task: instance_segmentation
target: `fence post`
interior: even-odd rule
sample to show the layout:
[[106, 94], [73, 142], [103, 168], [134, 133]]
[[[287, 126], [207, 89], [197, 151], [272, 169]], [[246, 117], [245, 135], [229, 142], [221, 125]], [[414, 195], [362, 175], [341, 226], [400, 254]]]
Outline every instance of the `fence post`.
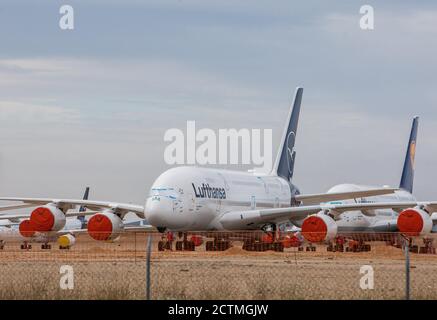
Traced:
[[405, 286], [406, 284], [405, 291], [405, 299], [408, 300], [410, 299], [410, 265], [409, 244], [409, 240], [406, 236], [405, 240], [405, 244], [404, 248], [405, 252], [405, 265], [406, 281]]
[[152, 235], [150, 234], [149, 233], [148, 237], [146, 257], [146, 300], [150, 300], [151, 298], [150, 293], [150, 285], [151, 287], [150, 280], [150, 267], [151, 251], [152, 239]]

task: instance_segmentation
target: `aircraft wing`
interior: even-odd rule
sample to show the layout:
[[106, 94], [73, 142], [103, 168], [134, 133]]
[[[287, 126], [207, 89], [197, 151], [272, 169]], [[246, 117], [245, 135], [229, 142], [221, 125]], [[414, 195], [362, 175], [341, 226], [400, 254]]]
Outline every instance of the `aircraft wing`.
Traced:
[[14, 226], [19, 224], [19, 222], [7, 221], [1, 221], [0, 228], [3, 227], [9, 227]]
[[126, 226], [124, 227], [124, 231], [133, 232], [149, 231], [156, 230], [156, 228], [151, 225], [138, 225], [136, 226]]
[[20, 201], [26, 204], [34, 206], [47, 204], [52, 203], [56, 204], [59, 207], [64, 207], [70, 209], [78, 205], [93, 210], [111, 209], [124, 214], [128, 212], [134, 212], [138, 217], [144, 218], [144, 207], [139, 205], [120, 203], [109, 202], [101, 201], [85, 200], [77, 199], [64, 199], [42, 198], [28, 198], [6, 197], [0, 197], [0, 201]]
[[268, 223], [279, 223], [285, 220], [289, 220], [298, 226], [300, 221], [310, 215], [322, 211], [329, 211], [335, 215], [348, 211], [361, 211], [366, 215], [366, 210], [387, 209], [391, 209], [398, 211], [408, 208], [418, 206], [423, 206], [431, 213], [437, 211], [437, 202], [426, 202], [412, 201], [410, 202], [360, 203], [342, 204], [325, 204], [280, 208], [262, 209], [242, 211], [234, 211], [226, 213], [219, 220], [225, 229], [245, 229], [249, 227], [257, 228], [255, 227]]
[[300, 195], [296, 195], [294, 200], [301, 202], [306, 205], [310, 205], [333, 201], [344, 200], [349, 199], [369, 197], [393, 193], [399, 189], [395, 188], [377, 188], [375, 189], [371, 189], [358, 191], [354, 191], [331, 193], [316, 194]]
[[0, 207], [0, 211], [4, 211], [15, 210], [20, 209], [27, 208], [35, 206], [34, 204], [24, 203], [22, 204], [12, 205], [8, 205]]
[[[26, 213], [22, 214], [12, 214], [8, 215], [4, 214], [0, 214], [0, 220], [11, 220], [15, 221], [18, 219], [25, 219], [30, 217], [30, 213]], [[66, 213], [66, 217], [72, 217], [83, 216], [92, 215], [96, 213], [97, 213], [97, 211], [93, 211], [87, 210], [89, 211], [78, 211], [68, 212]]]
[[[123, 230], [120, 234], [129, 233], [129, 232], [133, 232], [154, 231], [157, 229], [150, 225], [143, 225], [141, 226], [125, 226]], [[78, 235], [81, 234], [88, 234], [88, 230], [86, 228], [82, 229], [75, 229], [69, 230], [63, 229], [56, 232], [56, 235], [60, 236], [66, 234]]]

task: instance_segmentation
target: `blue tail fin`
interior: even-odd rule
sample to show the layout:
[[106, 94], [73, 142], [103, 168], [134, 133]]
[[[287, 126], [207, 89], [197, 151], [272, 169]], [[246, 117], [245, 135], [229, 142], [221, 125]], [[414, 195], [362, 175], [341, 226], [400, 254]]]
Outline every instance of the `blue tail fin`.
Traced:
[[407, 148], [407, 151], [403, 168], [401, 180], [400, 184], [400, 188], [412, 193], [413, 189], [414, 173], [414, 165], [415, 159], [416, 143], [419, 120], [419, 117], [415, 116], [413, 120], [410, 136]]
[[[84, 228], [86, 224], [85, 217], [86, 216], [79, 216], [81, 215], [77, 216], [78, 220], [81, 221], [82, 225], [82, 228]], [[83, 200], [88, 200], [89, 194], [89, 187], [86, 187], [85, 194], [84, 192]], [[79, 212], [83, 212], [85, 211], [85, 207], [81, 206], [79, 209]]]
[[303, 88], [297, 87], [295, 94], [293, 104], [288, 116], [288, 125], [285, 130], [282, 137], [281, 142], [273, 170], [273, 173], [287, 180], [287, 181], [291, 181], [293, 175], [296, 152], [295, 152], [294, 148], [298, 123], [303, 92]]

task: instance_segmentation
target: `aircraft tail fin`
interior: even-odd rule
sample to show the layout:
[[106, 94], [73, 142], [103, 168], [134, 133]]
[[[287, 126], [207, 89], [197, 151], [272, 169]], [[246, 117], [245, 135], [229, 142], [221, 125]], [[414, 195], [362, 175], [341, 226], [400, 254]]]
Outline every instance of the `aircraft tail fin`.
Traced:
[[399, 187], [400, 188], [412, 193], [413, 190], [414, 172], [415, 155], [417, 134], [419, 122], [419, 117], [415, 116], [413, 120], [411, 131], [407, 148], [407, 152], [405, 158], [402, 174], [401, 181]]
[[[89, 196], [89, 187], [86, 187], [86, 189], [84, 193], [83, 200], [88, 200]], [[76, 217], [78, 218], [77, 219], [81, 221], [83, 227], [86, 223], [85, 219], [85, 217], [84, 215], [80, 215]], [[82, 206], [79, 208], [79, 212], [84, 212], [86, 210], [84, 206]]]
[[294, 148], [297, 130], [299, 117], [303, 91], [303, 87], [297, 87], [295, 93], [293, 103], [287, 119], [288, 119], [287, 126], [284, 131], [279, 148], [276, 160], [274, 166], [272, 174], [282, 177], [288, 181], [291, 181], [293, 175], [296, 152], [295, 152]]

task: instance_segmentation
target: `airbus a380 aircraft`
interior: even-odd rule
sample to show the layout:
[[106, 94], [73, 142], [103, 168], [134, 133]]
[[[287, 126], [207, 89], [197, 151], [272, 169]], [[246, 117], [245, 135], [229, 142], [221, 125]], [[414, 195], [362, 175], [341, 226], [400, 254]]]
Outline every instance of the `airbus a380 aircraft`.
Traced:
[[[88, 233], [97, 240], [106, 240], [117, 236], [123, 228], [122, 219], [127, 212], [135, 212], [140, 218], [144, 217], [161, 232], [168, 230], [185, 232], [192, 231], [225, 230], [257, 230], [270, 227], [275, 230], [277, 225], [289, 221], [302, 226], [309, 225], [309, 232], [322, 233], [324, 239], [330, 239], [337, 231], [335, 220], [339, 218], [339, 213], [354, 210], [364, 211], [386, 208], [401, 209], [405, 208], [405, 223], [411, 229], [417, 226], [416, 220], [424, 221], [430, 212], [436, 211], [437, 203], [431, 202], [401, 201], [377, 203], [332, 203], [340, 200], [365, 198], [394, 193], [397, 189], [384, 188], [344, 190], [325, 194], [314, 194], [302, 195], [292, 181], [296, 153], [294, 148], [303, 89], [297, 88], [273, 170], [270, 175], [260, 175], [253, 173], [197, 167], [179, 167], [168, 170], [158, 177], [151, 189], [145, 206], [99, 201], [67, 199], [2, 197], [0, 200], [11, 201], [21, 201], [25, 204], [40, 205], [30, 214], [30, 219], [37, 231], [61, 230], [65, 223], [65, 211], [79, 205], [99, 211], [88, 220]], [[224, 239], [216, 238], [210, 249], [228, 247], [220, 245]], [[193, 248], [192, 241], [185, 238], [184, 247]], [[274, 245], [281, 245], [280, 239], [275, 239]]]
[[[419, 118], [415, 117], [412, 124], [399, 189], [392, 194], [378, 196], [366, 198], [359, 198], [340, 201], [334, 201], [327, 203], [326, 213], [329, 217], [320, 214], [309, 217], [301, 223], [303, 236], [312, 242], [319, 242], [331, 239], [339, 232], [363, 231], [368, 232], [387, 232], [400, 231], [407, 234], [420, 235], [425, 235], [431, 232], [434, 220], [429, 215], [436, 210], [435, 203], [418, 203], [413, 195], [414, 167]], [[352, 184], [340, 184], [330, 189], [327, 193], [368, 189], [372, 187]], [[329, 205], [339, 205], [348, 205], [365, 204], [366, 208], [358, 210], [347, 209], [347, 206], [336, 209], [330, 209]], [[334, 225], [331, 218], [336, 220]]]

